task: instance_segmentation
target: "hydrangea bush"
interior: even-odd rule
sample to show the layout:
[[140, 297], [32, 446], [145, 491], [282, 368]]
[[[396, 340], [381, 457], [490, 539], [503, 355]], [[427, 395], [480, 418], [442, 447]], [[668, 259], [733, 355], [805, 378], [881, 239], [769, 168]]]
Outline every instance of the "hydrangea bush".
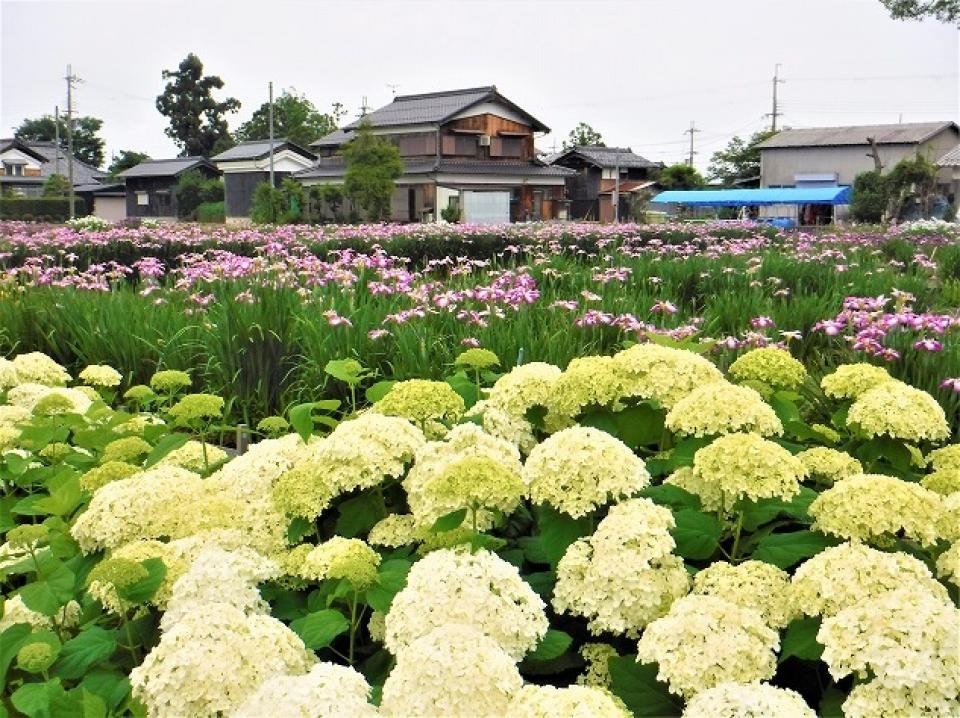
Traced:
[[[563, 368], [536, 361], [510, 368], [490, 351], [465, 350], [447, 380], [382, 381], [341, 409], [338, 401], [316, 400], [262, 420], [250, 446], [234, 445], [228, 399], [207, 393], [185, 372], [165, 368], [144, 385], [125, 386], [123, 369], [94, 364], [73, 376], [48, 356], [30, 353], [0, 360], [0, 684], [0, 712], [31, 716], [561, 716], [954, 716], [960, 713], [960, 442], [937, 401], [869, 364], [846, 364], [822, 377], [778, 347], [746, 351], [724, 372], [692, 341], [676, 346], [640, 342], [612, 356], [581, 356]], [[364, 373], [332, 368], [348, 382]]]

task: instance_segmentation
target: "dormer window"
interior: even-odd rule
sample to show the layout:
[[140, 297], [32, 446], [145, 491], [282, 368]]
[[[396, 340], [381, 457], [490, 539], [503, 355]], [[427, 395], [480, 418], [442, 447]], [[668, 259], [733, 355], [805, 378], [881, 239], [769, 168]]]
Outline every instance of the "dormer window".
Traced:
[[5, 161], [3, 162], [4, 174], [7, 176], [23, 176], [23, 171], [24, 165], [21, 163]]

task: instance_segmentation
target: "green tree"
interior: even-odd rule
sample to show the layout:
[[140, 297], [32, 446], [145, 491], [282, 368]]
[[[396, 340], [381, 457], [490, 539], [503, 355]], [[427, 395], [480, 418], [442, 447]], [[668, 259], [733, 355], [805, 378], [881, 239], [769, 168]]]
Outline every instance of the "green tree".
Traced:
[[254, 194], [251, 210], [251, 220], [257, 224], [275, 224], [279, 222], [285, 210], [285, 200], [282, 190], [271, 186], [269, 182], [265, 181], [257, 185]]
[[928, 160], [918, 154], [914, 159], [904, 159], [897, 163], [885, 178], [888, 190], [888, 217], [900, 219], [907, 209], [915, 209], [920, 218], [930, 216], [936, 192], [937, 178], [937, 167]]
[[569, 149], [576, 146], [605, 146], [601, 134], [591, 126], [585, 122], [581, 122], [569, 132], [568, 139], [563, 141], [563, 149]]
[[854, 179], [850, 209], [851, 215], [857, 222], [874, 223], [882, 222], [888, 199], [888, 194], [886, 178], [877, 171], [873, 170], [858, 174]]
[[[99, 168], [104, 163], [104, 140], [97, 135], [102, 126], [102, 120], [89, 116], [81, 116], [73, 119], [73, 145], [75, 157], [86, 164]], [[57, 122], [52, 115], [44, 115], [39, 118], [24, 119], [14, 131], [14, 136], [24, 141], [55, 141], [57, 134]], [[67, 147], [67, 127], [65, 117], [60, 117], [59, 137], [63, 147]]]
[[913, 19], [917, 20], [930, 17], [949, 23], [960, 21], [960, 0], [880, 0], [894, 19]]
[[[321, 113], [307, 97], [297, 94], [294, 88], [283, 90], [282, 94], [274, 100], [274, 136], [285, 138], [304, 147], [336, 129], [336, 119], [333, 114]], [[239, 126], [235, 133], [235, 139], [242, 141], [269, 139], [269, 103], [264, 103], [253, 114], [251, 119]]]
[[656, 180], [663, 188], [668, 190], [677, 189], [696, 189], [705, 185], [705, 180], [696, 168], [684, 163], [678, 163], [666, 167], [661, 170], [657, 176]]
[[70, 191], [70, 186], [68, 178], [61, 174], [54, 174], [49, 176], [43, 184], [43, 196], [48, 197], [62, 197], [68, 195]]
[[109, 180], [115, 180], [121, 172], [136, 166], [142, 162], [150, 159], [148, 154], [132, 150], [121, 150], [119, 154], [114, 157], [108, 167]]
[[196, 219], [196, 211], [200, 204], [224, 201], [224, 184], [219, 178], [207, 178], [200, 171], [192, 170], [181, 175], [174, 189], [175, 195], [177, 199], [178, 213], [181, 218]]
[[340, 213], [340, 209], [344, 200], [344, 190], [342, 185], [332, 184], [325, 184], [312, 186], [309, 191], [309, 196], [312, 204], [314, 205], [313, 212], [317, 219], [321, 220], [324, 218], [322, 214], [321, 205], [325, 205], [330, 211], [332, 218], [336, 221], [340, 221], [341, 217]]
[[395, 184], [395, 180], [403, 174], [403, 165], [397, 146], [388, 140], [374, 135], [369, 121], [364, 121], [357, 130], [355, 136], [345, 147], [343, 152], [347, 165], [344, 182], [345, 196], [349, 198], [353, 205], [365, 211], [369, 219], [380, 220], [389, 214], [391, 197]]
[[176, 71], [162, 70], [162, 79], [169, 80], [163, 93], [156, 98], [156, 107], [161, 114], [168, 118], [170, 124], [164, 131], [181, 149], [181, 156], [210, 156], [216, 147], [224, 147], [224, 137], [229, 138], [228, 126], [224, 114], [236, 111], [241, 105], [237, 99], [230, 97], [221, 102], [214, 99], [211, 91], [223, 88], [224, 82], [219, 76], [203, 76], [203, 64], [195, 54], [190, 53], [180, 64]]
[[746, 141], [738, 136], [734, 136], [725, 148], [713, 153], [707, 173], [710, 178], [728, 186], [736, 184], [758, 187], [760, 174], [760, 153], [759, 144], [773, 136], [775, 132], [769, 129], [756, 132]]

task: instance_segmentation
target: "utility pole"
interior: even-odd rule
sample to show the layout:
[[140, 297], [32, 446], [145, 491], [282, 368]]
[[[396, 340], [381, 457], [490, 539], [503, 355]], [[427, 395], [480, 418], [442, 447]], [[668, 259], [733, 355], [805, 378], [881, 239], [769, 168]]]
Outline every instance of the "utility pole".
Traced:
[[362, 119], [366, 115], [369, 108], [367, 104], [367, 96], [362, 96], [362, 103], [360, 109], [360, 113], [359, 117]]
[[387, 83], [387, 87], [391, 90], [393, 98], [394, 97], [396, 97], [396, 92], [400, 85], [398, 84]]
[[68, 181], [70, 186], [69, 193], [69, 214], [71, 219], [75, 218], [75, 202], [74, 179], [73, 163], [74, 159], [73, 140], [72, 111], [72, 90], [75, 82], [80, 79], [72, 73], [72, 66], [68, 65], [65, 79], [67, 83], [67, 123], [66, 127], [67, 131], [68, 149]]
[[615, 185], [612, 199], [614, 214], [614, 223], [619, 223], [619, 205], [620, 183], [620, 172], [619, 151], [615, 155]]
[[269, 180], [271, 189], [275, 187], [274, 172], [274, 124], [273, 91], [272, 81], [268, 82], [269, 104], [268, 114], [269, 134]]
[[691, 120], [690, 128], [683, 133], [686, 134], [690, 134], [690, 139], [689, 154], [687, 164], [692, 167], [694, 155], [696, 154], [694, 150], [694, 134], [701, 131], [695, 127], [695, 121]]
[[778, 110], [778, 85], [782, 84], [786, 81], [779, 78], [779, 70], [782, 65], [778, 62], [775, 66], [775, 73], [772, 81], [773, 85], [772, 98], [772, 112], [770, 113], [771, 121], [771, 132], [777, 132], [777, 118], [784, 114]]
[[60, 140], [59, 125], [60, 121], [59, 116], [59, 106], [55, 106], [55, 173], [60, 175]]

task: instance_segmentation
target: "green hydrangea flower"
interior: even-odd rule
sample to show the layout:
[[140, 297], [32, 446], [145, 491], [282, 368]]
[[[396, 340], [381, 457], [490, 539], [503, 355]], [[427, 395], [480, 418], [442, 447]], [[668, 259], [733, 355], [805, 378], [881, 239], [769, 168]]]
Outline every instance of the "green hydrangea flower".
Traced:
[[163, 370], [155, 373], [150, 380], [150, 387], [157, 392], [165, 394], [173, 394], [180, 390], [185, 389], [191, 386], [192, 382], [188, 373], [180, 370]]
[[271, 437], [277, 437], [288, 432], [290, 426], [288, 421], [284, 418], [280, 416], [272, 416], [262, 419], [256, 426], [257, 431]]
[[467, 367], [473, 369], [486, 369], [492, 367], [499, 366], [500, 362], [499, 357], [491, 350], [479, 348], [470, 348], [459, 354], [454, 361], [454, 365], [460, 367]]
[[176, 425], [186, 426], [199, 422], [205, 422], [222, 417], [223, 408], [225, 403], [223, 398], [210, 394], [199, 393], [186, 395], [170, 408], [169, 412]]
[[18, 668], [29, 673], [41, 673], [47, 670], [56, 660], [59, 652], [53, 645], [41, 641], [30, 643], [22, 647], [18, 652], [16, 658]]
[[31, 525], [21, 525], [9, 530], [6, 535], [6, 540], [13, 549], [27, 549], [44, 542], [49, 538], [49, 531], [46, 526], [38, 524]]

